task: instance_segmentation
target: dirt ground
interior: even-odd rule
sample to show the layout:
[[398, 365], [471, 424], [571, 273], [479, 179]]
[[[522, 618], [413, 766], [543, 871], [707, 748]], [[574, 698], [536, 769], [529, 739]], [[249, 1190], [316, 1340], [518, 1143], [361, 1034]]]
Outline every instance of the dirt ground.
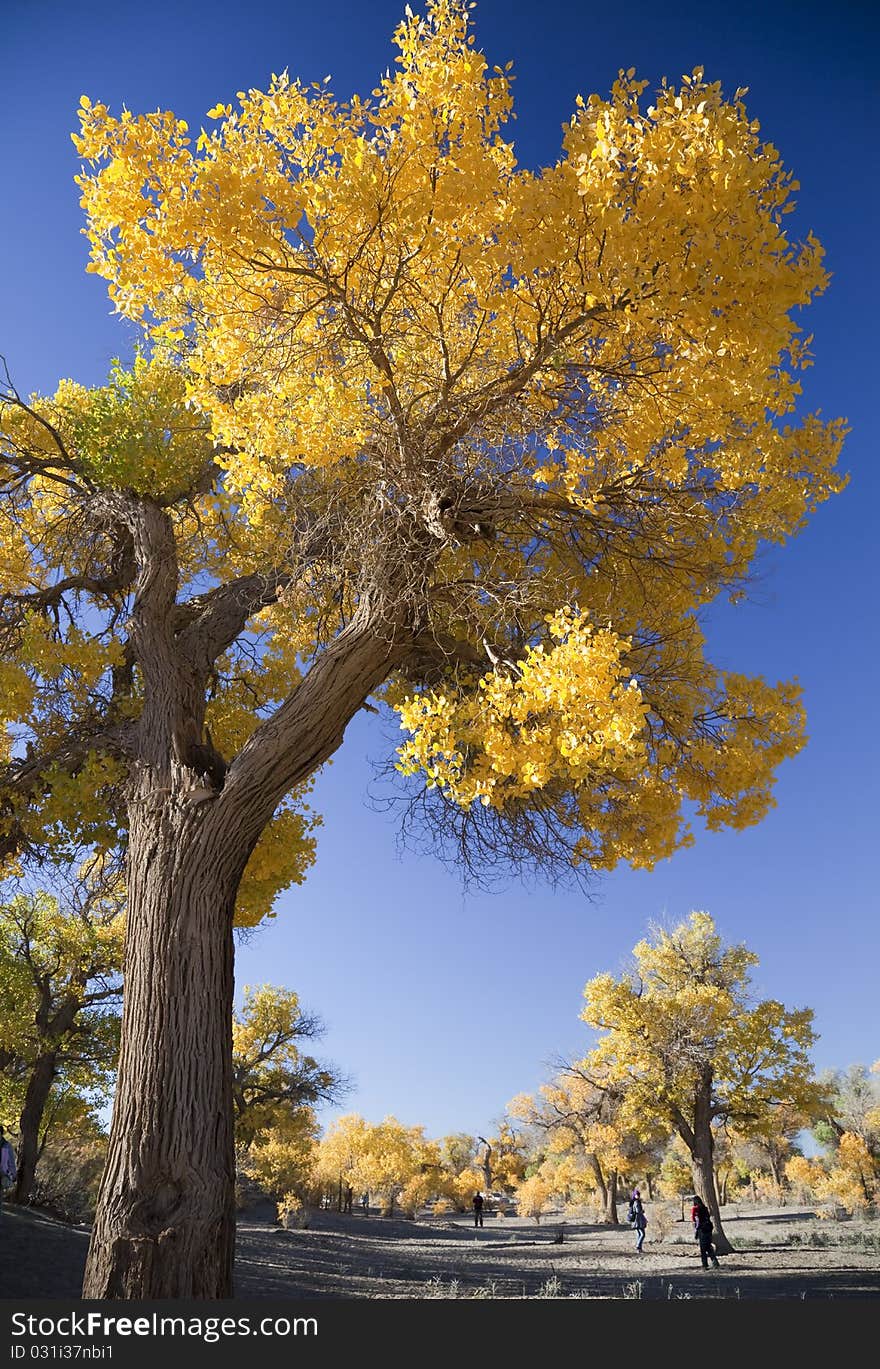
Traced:
[[[418, 1222], [322, 1212], [313, 1214], [307, 1230], [283, 1231], [273, 1223], [274, 1209], [267, 1205], [239, 1215], [236, 1266], [236, 1295], [245, 1298], [564, 1298], [665, 1299], [688, 1298], [767, 1299], [866, 1298], [880, 1296], [880, 1223], [821, 1221], [806, 1209], [726, 1209], [723, 1222], [736, 1253], [722, 1258], [720, 1271], [702, 1271], [688, 1223], [669, 1221], [665, 1241], [651, 1241], [651, 1225], [642, 1255], [634, 1250], [635, 1235], [625, 1225], [616, 1231], [570, 1217], [547, 1217], [539, 1224], [527, 1219], [487, 1217], [484, 1229], [474, 1230], [469, 1216], [433, 1218]], [[4, 1205], [0, 1221], [0, 1284], [4, 1298], [78, 1298], [88, 1240], [87, 1229], [63, 1225], [39, 1213]]]

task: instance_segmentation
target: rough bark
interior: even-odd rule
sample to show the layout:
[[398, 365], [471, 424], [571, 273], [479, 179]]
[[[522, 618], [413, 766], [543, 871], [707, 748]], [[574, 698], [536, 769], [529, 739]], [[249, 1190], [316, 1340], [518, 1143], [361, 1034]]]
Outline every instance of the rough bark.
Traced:
[[133, 819], [129, 860], [129, 913], [126, 944], [122, 1050], [108, 1156], [89, 1253], [83, 1295], [92, 1298], [215, 1298], [231, 1296], [234, 1243], [234, 1159], [231, 1086], [231, 1034], [233, 983], [232, 915], [243, 862], [241, 849], [214, 824], [199, 824], [196, 814], [147, 797]]
[[711, 1125], [712, 1119], [712, 1093], [713, 1075], [711, 1066], [707, 1066], [702, 1072], [695, 1088], [693, 1127], [680, 1132], [691, 1152], [694, 1192], [701, 1197], [711, 1213], [714, 1226], [713, 1240], [718, 1254], [729, 1254], [734, 1250], [723, 1229], [715, 1180], [714, 1155], [714, 1144]]
[[40, 1151], [40, 1126], [57, 1068], [58, 1050], [51, 1050], [40, 1054], [31, 1069], [19, 1123], [20, 1138], [17, 1155], [17, 1175], [14, 1197], [15, 1202], [26, 1203], [30, 1199], [35, 1179], [35, 1173]]
[[617, 1211], [617, 1171], [612, 1170], [606, 1178], [597, 1155], [593, 1152], [589, 1152], [587, 1157], [593, 1172], [600, 1197], [600, 1209], [602, 1221], [612, 1226], [619, 1226]]
[[608, 1175], [605, 1220], [608, 1224], [614, 1227], [619, 1226], [617, 1208], [618, 1170], [611, 1170]]

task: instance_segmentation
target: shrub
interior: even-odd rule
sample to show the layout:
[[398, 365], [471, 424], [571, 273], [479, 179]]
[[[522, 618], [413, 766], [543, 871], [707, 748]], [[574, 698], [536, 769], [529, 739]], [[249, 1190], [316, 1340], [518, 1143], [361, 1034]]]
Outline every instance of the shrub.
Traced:
[[295, 1229], [305, 1229], [308, 1225], [308, 1214], [302, 1201], [296, 1193], [288, 1192], [277, 1202], [277, 1216], [283, 1227], [288, 1230]]
[[32, 1204], [48, 1211], [62, 1220], [73, 1223], [86, 1223], [91, 1221], [94, 1215], [98, 1191], [106, 1157], [107, 1137], [98, 1131], [91, 1134], [50, 1136], [40, 1157], [31, 1199]]

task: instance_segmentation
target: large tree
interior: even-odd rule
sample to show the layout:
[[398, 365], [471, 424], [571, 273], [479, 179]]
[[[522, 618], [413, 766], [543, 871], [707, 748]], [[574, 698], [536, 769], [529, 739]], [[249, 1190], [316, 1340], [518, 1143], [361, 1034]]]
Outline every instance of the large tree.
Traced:
[[811, 1009], [789, 1010], [776, 1000], [753, 1001], [749, 974], [758, 957], [743, 945], [725, 946], [708, 913], [696, 912], [672, 930], [658, 929], [634, 948], [634, 969], [619, 979], [602, 973], [586, 984], [583, 1021], [601, 1033], [597, 1045], [581, 1065], [626, 1083], [620, 1115], [636, 1133], [665, 1123], [682, 1139], [690, 1155], [694, 1188], [713, 1213], [717, 1249], [724, 1254], [731, 1249], [721, 1223], [714, 1168], [715, 1132], [726, 1122], [743, 1135], [762, 1133], [775, 1111], [786, 1117], [790, 1108], [805, 1116], [820, 1114], [824, 1092], [815, 1081], [808, 1052], [814, 1038]]
[[760, 544], [785, 541], [842, 481], [834, 469], [844, 427], [793, 414], [808, 350], [793, 315], [827, 284], [817, 241], [794, 242], [784, 229], [794, 183], [742, 104], [696, 72], [643, 106], [644, 83], [622, 73], [608, 99], [578, 100], [557, 162], [536, 173], [519, 168], [506, 133], [510, 79], [475, 50], [463, 4], [438, 0], [397, 29], [398, 61], [368, 100], [280, 79], [214, 109], [195, 142], [172, 112], [117, 115], [83, 97], [78, 145], [92, 262], [122, 316], [141, 322], [155, 352], [95, 391], [65, 381], [51, 399], [4, 393], [0, 449], [3, 700], [13, 737], [0, 784], [3, 850], [28, 853], [69, 840], [127, 845], [129, 903], [123, 1043], [110, 1149], [84, 1286], [89, 1297], [225, 1296], [230, 1292], [234, 1225], [230, 1038], [234, 915], [254, 923], [312, 855], [302, 788], [340, 744], [348, 721], [378, 691], [409, 732], [399, 766], [427, 781], [424, 809], [437, 843], [477, 868], [492, 859], [606, 870], [622, 859], [646, 868], [689, 840], [685, 801], [713, 827], [754, 823], [769, 809], [775, 767], [804, 743], [798, 688], [717, 670], [706, 658], [697, 615], [717, 595], [739, 595]]

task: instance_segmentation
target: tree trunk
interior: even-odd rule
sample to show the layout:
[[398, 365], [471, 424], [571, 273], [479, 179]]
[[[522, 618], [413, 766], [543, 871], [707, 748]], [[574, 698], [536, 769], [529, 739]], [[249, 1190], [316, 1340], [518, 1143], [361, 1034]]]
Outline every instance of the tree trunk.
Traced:
[[646, 1183], [649, 1201], [653, 1201], [654, 1195], [652, 1181], [652, 1175], [649, 1171], [646, 1175]]
[[695, 1087], [693, 1102], [693, 1126], [689, 1125], [681, 1111], [676, 1107], [670, 1116], [674, 1126], [690, 1152], [694, 1193], [701, 1198], [711, 1213], [714, 1227], [714, 1243], [718, 1254], [732, 1253], [733, 1249], [723, 1230], [715, 1182], [714, 1157], [714, 1143], [712, 1131], [712, 1099], [713, 1073], [711, 1064], [706, 1064], [703, 1069]]
[[618, 1226], [616, 1189], [617, 1185], [617, 1171], [611, 1171], [607, 1179], [603, 1172], [602, 1167], [597, 1155], [591, 1152], [588, 1156], [589, 1161], [595, 1177], [601, 1200], [600, 1209], [602, 1221], [614, 1226]]
[[[692, 1175], [694, 1183], [694, 1192], [701, 1197], [711, 1213], [714, 1226], [714, 1243], [718, 1254], [730, 1254], [734, 1250], [723, 1229], [714, 1178], [713, 1152], [714, 1148], [708, 1111], [698, 1107], [693, 1134], [692, 1161]], [[705, 1116], [700, 1115], [705, 1111]]]
[[40, 1152], [39, 1131], [47, 1100], [55, 1077], [58, 1053], [56, 1049], [42, 1054], [37, 1058], [29, 1078], [19, 1123], [20, 1139], [17, 1156], [17, 1176], [14, 1198], [16, 1202], [25, 1203], [30, 1199], [34, 1183], [36, 1167]]
[[783, 1196], [784, 1180], [784, 1172], [781, 1158], [774, 1150], [771, 1145], [768, 1150], [768, 1158], [772, 1176], [778, 1200], [782, 1200]]
[[486, 1152], [481, 1166], [483, 1174], [484, 1188], [487, 1198], [492, 1189], [491, 1147], [484, 1139], [483, 1143], [486, 1147]]
[[94, 1299], [230, 1298], [235, 1233], [232, 1069], [233, 919], [236, 894], [247, 860], [282, 799], [335, 752], [352, 717], [408, 648], [409, 639], [397, 641], [390, 620], [364, 595], [349, 624], [318, 657], [285, 702], [261, 722], [224, 773], [203, 770], [204, 691], [213, 663], [264, 600], [236, 609], [237, 597], [222, 594], [176, 639], [173, 630], [178, 579], [173, 530], [166, 512], [149, 500], [127, 501], [122, 508], [131, 525], [140, 568], [130, 634], [144, 679], [144, 706], [137, 726], [138, 748], [130, 779], [126, 941], [121, 1055], [110, 1142], [87, 1263], [83, 1297]]
[[597, 1186], [600, 1196], [600, 1213], [604, 1215], [607, 1211], [608, 1202], [607, 1187], [604, 1174], [597, 1156], [593, 1153], [589, 1153], [587, 1157], [594, 1174]]
[[233, 997], [232, 921], [236, 892], [247, 857], [230, 824], [213, 821], [207, 804], [165, 803], [159, 794], [146, 793], [132, 804], [128, 868], [128, 896], [122, 1046], [108, 1154], [88, 1256], [83, 1296], [91, 1299], [222, 1298], [231, 1296], [235, 1228], [231, 1032]]
[[611, 1170], [608, 1177], [605, 1219], [609, 1225], [615, 1227], [619, 1226], [617, 1207], [618, 1171]]

